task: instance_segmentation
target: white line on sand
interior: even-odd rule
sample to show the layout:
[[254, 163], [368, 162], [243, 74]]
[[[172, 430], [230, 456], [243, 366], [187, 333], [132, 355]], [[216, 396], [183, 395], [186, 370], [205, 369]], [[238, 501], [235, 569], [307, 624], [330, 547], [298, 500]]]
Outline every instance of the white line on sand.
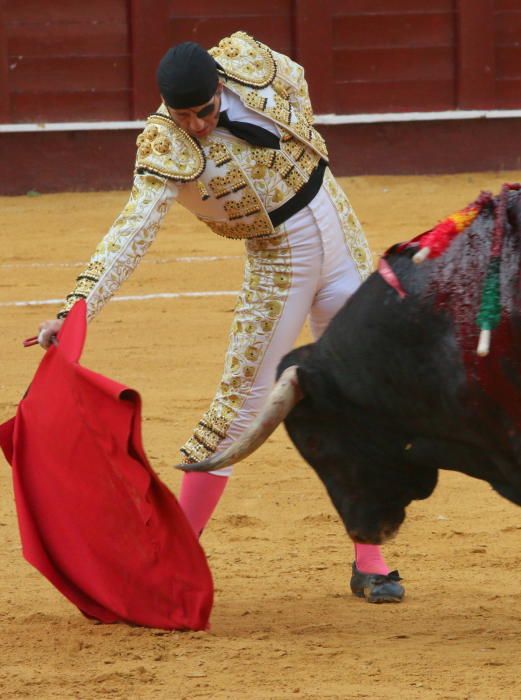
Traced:
[[[139, 264], [157, 264], [182, 263], [212, 262], [217, 261], [237, 259], [242, 259], [243, 256], [187, 256], [183, 257], [151, 259], [144, 260]], [[37, 262], [1, 263], [0, 269], [46, 268], [68, 268], [83, 267], [87, 265], [87, 261], [73, 261], [71, 262], [47, 262], [43, 263]]]
[[[203, 297], [235, 296], [240, 292], [224, 290], [222, 291], [190, 292], [170, 293], [162, 293], [142, 295], [114, 296], [111, 300], [112, 302], [137, 301], [160, 299], [194, 298]], [[57, 305], [63, 303], [63, 298], [59, 299], [34, 300], [20, 301], [14, 301], [0, 302], [0, 307], [19, 307], [30, 306]]]

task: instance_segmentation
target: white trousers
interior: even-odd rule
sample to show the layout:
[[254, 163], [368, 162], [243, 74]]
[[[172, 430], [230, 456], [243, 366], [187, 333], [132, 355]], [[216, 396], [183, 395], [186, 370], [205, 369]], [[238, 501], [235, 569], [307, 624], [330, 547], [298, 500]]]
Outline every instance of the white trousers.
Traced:
[[[244, 284], [235, 312], [226, 365], [237, 361], [237, 334], [255, 331], [256, 327], [265, 325], [268, 336], [258, 357], [253, 344], [245, 351], [252, 356], [254, 379], [241, 400], [240, 407], [226, 431], [226, 437], [218, 444], [218, 453], [239, 437], [259, 412], [274, 384], [277, 365], [285, 354], [291, 350], [308, 316], [312, 333], [315, 339], [321, 335], [331, 319], [361, 283], [361, 277], [348, 249], [338, 213], [326, 189], [322, 187], [311, 203], [288, 220], [279, 230], [284, 231], [281, 243], [276, 248], [271, 247], [270, 239], [264, 240], [255, 239], [246, 243], [248, 257]], [[280, 302], [272, 301], [272, 305], [281, 303], [282, 312], [270, 314], [272, 307], [266, 304], [266, 296], [252, 294], [252, 286], [260, 290], [266, 282], [262, 277], [277, 279], [282, 293]], [[229, 477], [232, 468], [228, 467], [211, 473]], [[229, 378], [225, 367], [224, 383], [228, 386]], [[236, 386], [240, 393], [240, 379]]]

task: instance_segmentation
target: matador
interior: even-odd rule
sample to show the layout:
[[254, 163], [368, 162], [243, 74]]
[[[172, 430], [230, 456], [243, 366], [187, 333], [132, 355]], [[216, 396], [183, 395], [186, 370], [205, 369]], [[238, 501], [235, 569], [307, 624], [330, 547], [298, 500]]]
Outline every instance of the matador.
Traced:
[[[244, 32], [236, 32], [208, 51], [191, 41], [172, 47], [161, 60], [156, 74], [162, 105], [148, 119], [144, 130], [138, 137], [133, 186], [129, 201], [97, 248], [55, 320], [41, 323], [39, 341], [46, 348], [76, 300], [86, 299], [89, 320], [93, 319], [141, 260], [155, 238], [163, 218], [175, 199], [220, 236], [244, 240], [246, 252], [244, 280], [236, 303], [222, 377], [213, 400], [181, 450], [185, 462], [197, 462], [222, 449], [241, 434], [257, 414], [274, 382], [277, 363], [293, 346], [308, 316], [313, 337], [319, 337], [333, 316], [372, 270], [372, 258], [362, 228], [345, 194], [328, 168], [328, 154], [325, 141], [313, 125], [313, 113], [303, 68], [288, 57], [274, 51]], [[401, 601], [404, 591], [396, 571], [390, 572], [377, 546], [356, 544], [350, 584], [353, 593], [372, 602]], [[184, 473], [179, 501], [196, 534], [201, 534], [220, 499], [231, 472], [228, 467], [215, 473]]]

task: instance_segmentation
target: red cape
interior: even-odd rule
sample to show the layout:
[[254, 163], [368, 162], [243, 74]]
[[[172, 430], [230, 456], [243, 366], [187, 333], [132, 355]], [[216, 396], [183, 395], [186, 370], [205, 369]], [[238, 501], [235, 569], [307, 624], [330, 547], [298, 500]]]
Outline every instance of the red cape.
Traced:
[[62, 327], [57, 344], [47, 351], [14, 418], [0, 426], [0, 444], [12, 468], [16, 505], [24, 557], [86, 615], [106, 623], [119, 621], [167, 629], [203, 629], [207, 627], [213, 599], [212, 579], [205, 555], [173, 495], [151, 469], [142, 446], [141, 429], [141, 401], [137, 392], [78, 365], [86, 334], [86, 305], [82, 300], [75, 305]]

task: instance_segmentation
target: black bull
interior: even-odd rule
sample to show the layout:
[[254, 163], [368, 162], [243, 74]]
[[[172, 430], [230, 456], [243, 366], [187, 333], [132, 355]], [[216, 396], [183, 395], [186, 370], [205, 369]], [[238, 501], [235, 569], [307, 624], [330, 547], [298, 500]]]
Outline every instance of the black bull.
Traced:
[[[494, 489], [514, 503], [521, 504], [521, 192], [507, 190], [504, 199], [499, 285], [501, 312], [497, 327], [493, 330], [489, 355], [477, 355], [479, 329], [476, 325], [498, 215], [499, 199], [488, 201], [472, 224], [456, 237], [444, 254], [416, 265], [411, 259], [418, 247], [395, 247], [385, 257], [398, 282], [394, 287], [375, 271], [337, 314], [319, 341], [294, 350], [284, 357], [277, 372], [289, 377], [295, 396], [282, 412], [288, 433], [303, 458], [317, 471], [350, 536], [360, 542], [380, 543], [396, 531], [404, 520], [406, 506], [414, 499], [427, 498], [435, 488], [439, 468], [455, 470], [489, 482]], [[276, 427], [274, 423], [245, 451], [219, 454], [201, 465], [180, 465], [183, 469], [210, 470], [248, 455]]]

